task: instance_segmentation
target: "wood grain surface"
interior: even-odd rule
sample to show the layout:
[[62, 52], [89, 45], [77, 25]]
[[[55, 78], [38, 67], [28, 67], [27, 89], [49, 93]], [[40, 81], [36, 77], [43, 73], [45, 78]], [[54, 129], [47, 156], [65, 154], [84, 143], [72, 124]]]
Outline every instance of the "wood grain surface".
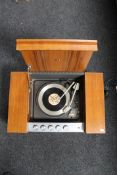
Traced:
[[105, 133], [105, 112], [104, 95], [104, 88], [103, 73], [85, 73], [85, 107], [86, 121], [86, 133]]
[[62, 40], [57, 39], [53, 40], [35, 39], [17, 39], [16, 42], [16, 50], [22, 51], [21, 52], [23, 57], [27, 65], [31, 65], [31, 71], [51, 71], [58, 72], [56, 71], [73, 72], [83, 72], [86, 68], [89, 61], [94, 51], [97, 51], [97, 41], [95, 40]]
[[8, 126], [7, 131], [10, 133], [25, 133], [27, 132], [27, 128], [28, 112], [28, 99], [29, 101], [28, 94], [28, 84], [27, 73], [19, 72], [12, 72], [11, 75], [10, 80], [10, 84], [9, 101], [8, 119]]
[[87, 50], [94, 51], [92, 50], [97, 51], [97, 40], [86, 40], [70, 39], [17, 39], [16, 42], [16, 50], [52, 50], [50, 51], [55, 50], [73, 50], [75, 51], [80, 50], [84, 51]]

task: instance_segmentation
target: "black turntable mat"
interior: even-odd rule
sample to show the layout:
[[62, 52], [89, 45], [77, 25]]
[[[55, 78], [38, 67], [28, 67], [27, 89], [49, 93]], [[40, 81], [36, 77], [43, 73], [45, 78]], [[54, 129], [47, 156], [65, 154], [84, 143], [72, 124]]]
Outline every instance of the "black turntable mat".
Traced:
[[55, 93], [61, 97], [63, 94], [64, 93], [61, 89], [57, 88], [51, 88], [47, 90], [46, 90], [44, 94], [43, 93], [43, 97], [42, 100], [44, 105], [48, 110], [53, 111], [57, 111], [63, 108], [66, 102], [66, 96], [63, 96], [63, 97], [57, 105], [51, 105], [48, 100], [48, 99], [50, 95]]

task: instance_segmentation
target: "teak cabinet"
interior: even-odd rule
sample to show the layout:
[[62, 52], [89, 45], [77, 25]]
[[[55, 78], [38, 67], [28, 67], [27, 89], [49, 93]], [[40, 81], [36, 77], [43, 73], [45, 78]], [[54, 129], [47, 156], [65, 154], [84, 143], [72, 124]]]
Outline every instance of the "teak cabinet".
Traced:
[[[26, 64], [31, 66], [31, 71], [34, 72], [84, 72], [85, 106], [84, 112], [85, 114], [85, 133], [105, 133], [105, 115], [104, 92], [104, 86], [103, 73], [89, 72], [85, 72], [86, 68], [91, 57], [94, 51], [97, 51], [98, 49], [96, 40], [79, 40], [57, 39], [17, 39], [16, 44], [16, 50], [20, 51], [23, 57]], [[8, 118], [8, 126], [7, 131], [10, 133], [27, 133], [27, 125], [29, 118], [29, 94], [28, 73], [26, 72], [11, 72], [10, 81], [9, 101]]]

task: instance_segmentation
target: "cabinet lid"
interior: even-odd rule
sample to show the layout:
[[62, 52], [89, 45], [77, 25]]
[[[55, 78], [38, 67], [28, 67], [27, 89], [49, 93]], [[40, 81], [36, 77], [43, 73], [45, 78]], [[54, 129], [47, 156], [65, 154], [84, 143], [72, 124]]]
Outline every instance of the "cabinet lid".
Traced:
[[97, 40], [90, 40], [62, 39], [17, 39], [16, 42], [16, 50], [20, 51], [23, 57], [26, 64], [31, 66], [31, 71], [47, 71], [76, 72], [84, 72], [93, 53], [93, 52], [98, 50], [97, 44]]

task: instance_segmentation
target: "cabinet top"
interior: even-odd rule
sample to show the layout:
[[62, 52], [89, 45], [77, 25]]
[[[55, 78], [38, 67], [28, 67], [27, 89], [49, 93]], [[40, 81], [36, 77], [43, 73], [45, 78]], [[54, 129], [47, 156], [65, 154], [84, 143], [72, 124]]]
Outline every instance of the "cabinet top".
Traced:
[[31, 66], [31, 71], [54, 71], [81, 72], [85, 71], [85, 70], [90, 59], [93, 53], [93, 52], [98, 50], [97, 41], [98, 40], [87, 40], [69, 39], [17, 39], [16, 42], [16, 50], [20, 51], [21, 52], [23, 57], [26, 64]]

